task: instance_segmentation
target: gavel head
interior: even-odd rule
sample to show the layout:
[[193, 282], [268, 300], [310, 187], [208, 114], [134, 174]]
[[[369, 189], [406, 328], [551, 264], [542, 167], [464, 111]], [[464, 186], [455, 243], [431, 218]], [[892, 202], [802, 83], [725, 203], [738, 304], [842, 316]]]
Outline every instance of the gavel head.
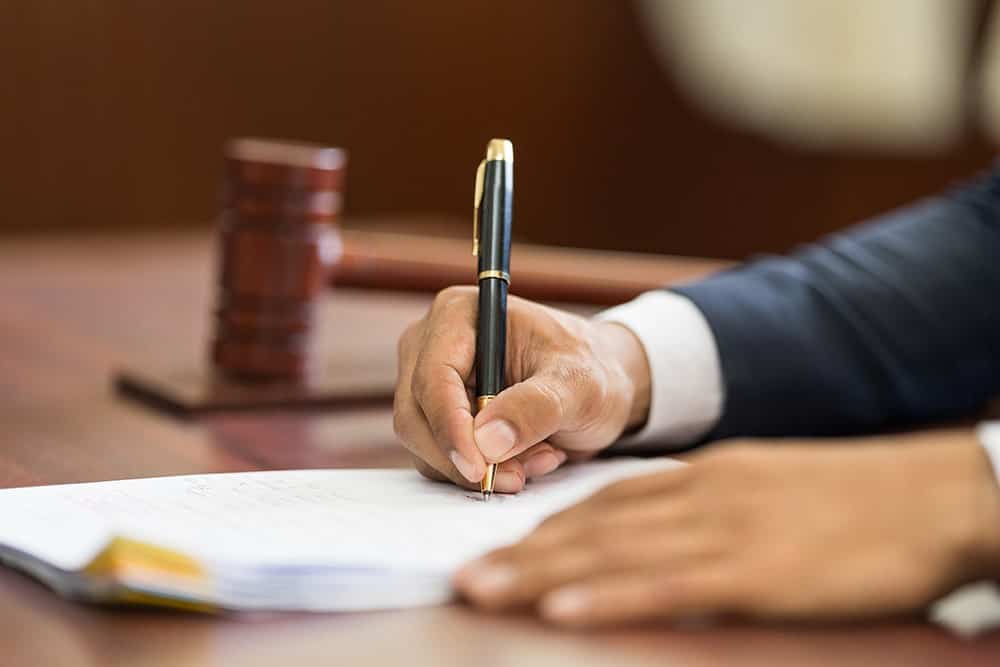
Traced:
[[336, 223], [341, 207], [348, 154], [342, 149], [285, 141], [243, 138], [230, 141], [226, 148], [226, 170], [218, 228], [218, 292], [210, 354], [215, 367], [229, 378], [258, 381], [275, 380], [292, 381], [305, 379], [314, 363], [312, 336], [318, 300], [342, 251]]

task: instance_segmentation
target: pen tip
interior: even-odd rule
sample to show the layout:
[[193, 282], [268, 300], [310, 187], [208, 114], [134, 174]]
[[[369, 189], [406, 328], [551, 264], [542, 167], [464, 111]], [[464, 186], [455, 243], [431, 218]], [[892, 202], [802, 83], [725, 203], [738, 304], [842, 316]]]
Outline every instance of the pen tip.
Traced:
[[489, 501], [492, 495], [492, 492], [488, 490], [483, 490], [482, 493], [482, 498], [484, 502]]

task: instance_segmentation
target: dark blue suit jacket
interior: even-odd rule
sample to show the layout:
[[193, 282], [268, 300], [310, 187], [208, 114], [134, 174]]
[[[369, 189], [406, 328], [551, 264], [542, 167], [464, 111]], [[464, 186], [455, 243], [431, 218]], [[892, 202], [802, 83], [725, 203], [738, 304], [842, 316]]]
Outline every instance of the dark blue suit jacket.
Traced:
[[716, 338], [726, 393], [723, 414], [710, 438], [761, 435], [830, 435], [864, 432], [973, 414], [1000, 391], [1000, 166], [983, 179], [941, 197], [922, 201], [807, 247], [788, 257], [766, 258], [674, 290], [692, 299], [705, 315]]

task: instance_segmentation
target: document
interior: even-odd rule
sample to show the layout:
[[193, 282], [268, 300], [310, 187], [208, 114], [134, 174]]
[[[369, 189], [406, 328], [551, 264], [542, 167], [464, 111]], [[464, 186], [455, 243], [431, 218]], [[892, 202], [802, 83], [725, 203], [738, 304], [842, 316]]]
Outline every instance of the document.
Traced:
[[459, 565], [494, 548], [517, 541], [547, 517], [619, 479], [682, 465], [670, 459], [619, 459], [570, 465], [531, 483], [518, 495], [496, 495], [487, 503], [475, 492], [428, 481], [412, 470], [307, 470], [198, 475], [0, 490], [0, 560], [32, 574], [66, 597], [98, 601], [167, 605], [204, 610], [291, 609], [325, 611], [388, 608], [444, 603], [451, 598], [450, 577]]

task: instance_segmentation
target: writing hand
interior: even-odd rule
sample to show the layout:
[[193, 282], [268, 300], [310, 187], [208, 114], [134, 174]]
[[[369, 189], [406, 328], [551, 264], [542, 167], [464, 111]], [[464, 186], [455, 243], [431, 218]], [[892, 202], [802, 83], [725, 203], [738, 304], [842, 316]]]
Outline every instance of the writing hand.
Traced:
[[627, 427], [642, 424], [649, 409], [649, 368], [640, 343], [629, 330], [617, 324], [596, 322], [514, 297], [509, 298], [505, 377], [510, 385], [473, 418], [470, 392], [474, 379], [476, 288], [454, 287], [440, 292], [426, 316], [409, 327], [399, 341], [399, 369], [394, 405], [394, 429], [424, 475], [475, 489], [484, 475], [487, 462], [500, 462], [495, 490], [511, 493], [521, 490], [527, 478], [549, 473], [569, 458], [586, 458], [612, 443]]

